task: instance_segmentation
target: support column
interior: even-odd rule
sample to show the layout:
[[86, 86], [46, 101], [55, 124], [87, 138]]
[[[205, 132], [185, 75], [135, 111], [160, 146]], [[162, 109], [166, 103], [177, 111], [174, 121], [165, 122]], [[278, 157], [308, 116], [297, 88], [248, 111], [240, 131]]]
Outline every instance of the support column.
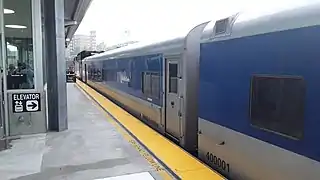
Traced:
[[65, 40], [64, 17], [64, 0], [44, 0], [44, 18], [45, 38], [46, 64], [47, 78], [46, 83], [47, 81], [48, 107], [48, 131], [62, 131], [68, 129], [67, 116], [67, 102], [66, 79], [66, 73], [65, 50]]

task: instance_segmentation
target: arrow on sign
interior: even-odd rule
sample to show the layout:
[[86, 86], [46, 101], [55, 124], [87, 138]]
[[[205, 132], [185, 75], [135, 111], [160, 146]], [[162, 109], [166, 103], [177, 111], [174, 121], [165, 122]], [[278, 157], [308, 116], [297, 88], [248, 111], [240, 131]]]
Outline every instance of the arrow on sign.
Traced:
[[37, 106], [37, 104], [35, 102], [31, 102], [31, 104], [28, 104], [28, 107], [32, 109], [36, 108]]

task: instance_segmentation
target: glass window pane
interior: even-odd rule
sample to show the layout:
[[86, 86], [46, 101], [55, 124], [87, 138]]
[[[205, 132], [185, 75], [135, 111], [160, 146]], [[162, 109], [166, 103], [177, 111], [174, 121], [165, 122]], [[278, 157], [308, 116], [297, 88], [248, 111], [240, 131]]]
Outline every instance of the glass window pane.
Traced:
[[178, 64], [169, 64], [169, 74], [170, 78], [173, 77], [177, 77], [178, 73]]
[[157, 100], [160, 96], [160, 77], [158, 73], [154, 73], [153, 75], [152, 73], [152, 82], [151, 86], [152, 90], [152, 97], [157, 98]]
[[177, 93], [178, 91], [178, 87], [177, 89], [178, 83], [178, 79], [174, 77], [172, 77], [171, 79], [170, 77], [169, 88], [169, 92], [172, 93]]
[[151, 94], [151, 77], [150, 73], [145, 73], [144, 84], [144, 93], [145, 95], [150, 96]]
[[178, 64], [169, 64], [169, 93], [177, 93], [178, 91], [178, 77], [177, 79], [178, 73]]
[[254, 126], [271, 131], [295, 138], [301, 139], [303, 135], [303, 112], [304, 106], [305, 84], [303, 78], [287, 77], [271, 77], [255, 76], [252, 81], [251, 104], [251, 122]]
[[227, 28], [228, 22], [228, 18], [227, 18], [225, 19], [224, 19], [216, 21], [215, 26], [215, 32], [216, 34], [220, 34], [225, 33]]
[[14, 10], [14, 14], [4, 14], [4, 20], [5, 28], [4, 28], [6, 48], [7, 59], [7, 73], [8, 89], [34, 89], [34, 69], [33, 54], [32, 23], [32, 15], [31, 0], [3, 0], [4, 8]]
[[143, 71], [141, 74], [141, 85], [142, 93], [144, 93], [144, 88], [145, 84], [144, 86], [145, 79], [144, 81], [145, 77], [144, 79], [145, 74], [144, 76], [145, 73]]

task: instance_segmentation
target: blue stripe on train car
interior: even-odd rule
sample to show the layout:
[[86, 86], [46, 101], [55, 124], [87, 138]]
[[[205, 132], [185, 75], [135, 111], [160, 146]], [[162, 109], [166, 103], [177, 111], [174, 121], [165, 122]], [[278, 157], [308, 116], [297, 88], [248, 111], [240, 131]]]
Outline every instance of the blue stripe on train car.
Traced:
[[[159, 106], [162, 106], [162, 101], [163, 97], [162, 90], [163, 72], [163, 59], [161, 54], [153, 54], [155, 55], [150, 55], [134, 57], [127, 58], [101, 61], [104, 64], [99, 66], [103, 68], [103, 78], [102, 83], [110, 86], [116, 89], [141, 99], [146, 100], [151, 98], [153, 103]], [[160, 90], [159, 99], [147, 96], [142, 92], [142, 73], [147, 71], [148, 72], [156, 72], [160, 74], [160, 85], [159, 83]], [[120, 83], [117, 79], [117, 73], [122, 71], [130, 80], [129, 85], [126, 83]], [[88, 64], [95, 64], [96, 67], [98, 62], [88, 62]]]
[[[229, 128], [242, 133], [278, 146], [319, 161], [320, 159], [320, 133], [319, 129], [320, 125], [320, 113], [319, 109], [320, 95], [320, 88], [319, 84], [320, 74], [320, 26], [310, 27], [271, 33], [222, 41], [213, 42], [201, 44], [200, 73], [199, 106], [199, 117], [209, 121]], [[250, 121], [249, 112], [250, 82], [252, 74], [298, 75], [304, 77], [306, 84], [306, 92], [304, 112], [304, 132], [302, 140], [294, 140], [274, 133], [268, 132], [255, 128], [250, 125]]]

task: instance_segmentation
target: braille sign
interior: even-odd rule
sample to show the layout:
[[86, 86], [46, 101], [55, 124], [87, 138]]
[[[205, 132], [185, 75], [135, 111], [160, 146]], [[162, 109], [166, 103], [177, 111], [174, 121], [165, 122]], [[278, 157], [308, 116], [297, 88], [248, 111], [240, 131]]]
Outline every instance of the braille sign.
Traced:
[[40, 93], [14, 93], [13, 95], [12, 93], [12, 98], [13, 112], [15, 113], [30, 112], [34, 112], [41, 111], [41, 102]]

